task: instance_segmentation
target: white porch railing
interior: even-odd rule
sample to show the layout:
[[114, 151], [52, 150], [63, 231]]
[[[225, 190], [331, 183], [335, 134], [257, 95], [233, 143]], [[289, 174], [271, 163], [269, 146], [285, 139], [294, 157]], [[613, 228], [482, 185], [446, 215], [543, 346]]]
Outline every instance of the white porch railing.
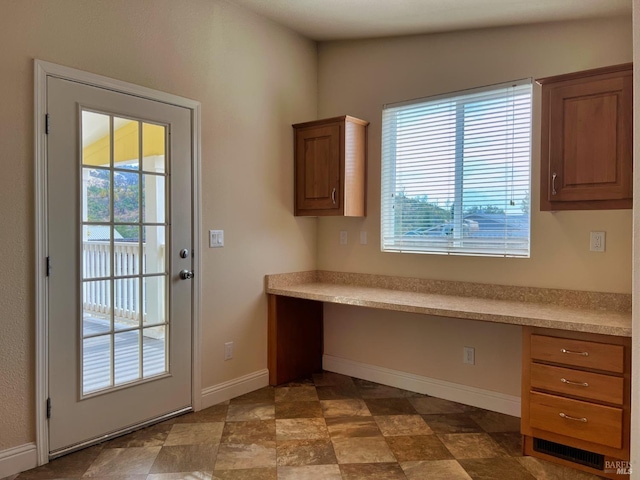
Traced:
[[[110, 242], [92, 241], [83, 243], [83, 279], [131, 276], [135, 276], [131, 278], [115, 278], [112, 283], [114, 290], [113, 299], [114, 303], [113, 308], [114, 315], [117, 320], [139, 322], [141, 311], [145, 317], [148, 309], [140, 307], [140, 277], [136, 276], [141, 272], [139, 243], [114, 242], [114, 271], [110, 273]], [[111, 315], [111, 303], [110, 280], [83, 282], [83, 309], [85, 313], [107, 316]], [[164, 259], [164, 246], [159, 246], [158, 259]], [[147, 246], [143, 243], [143, 262], [147, 261]]]

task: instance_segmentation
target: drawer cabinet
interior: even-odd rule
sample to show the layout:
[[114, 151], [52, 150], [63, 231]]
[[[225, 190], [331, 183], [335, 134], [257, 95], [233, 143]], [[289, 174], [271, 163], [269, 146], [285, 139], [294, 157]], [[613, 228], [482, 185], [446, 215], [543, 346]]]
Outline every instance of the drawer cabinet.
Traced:
[[521, 428], [524, 438], [524, 450], [525, 454], [568, 465], [605, 477], [616, 478], [615, 473], [604, 470], [608, 462], [629, 460], [630, 414], [630, 338], [619, 337], [528, 327], [523, 327], [522, 423]]
[[367, 122], [350, 116], [343, 116], [293, 125], [295, 137], [294, 155], [295, 159], [295, 216], [342, 216], [363, 217], [366, 213], [366, 192]]

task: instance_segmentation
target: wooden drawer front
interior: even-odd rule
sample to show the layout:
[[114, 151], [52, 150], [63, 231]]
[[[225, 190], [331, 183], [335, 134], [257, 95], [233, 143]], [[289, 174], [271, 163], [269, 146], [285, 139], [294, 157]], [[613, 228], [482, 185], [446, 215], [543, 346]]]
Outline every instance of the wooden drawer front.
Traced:
[[619, 405], [623, 405], [624, 380], [623, 378], [571, 369], [532, 363], [530, 373], [531, 385], [532, 389], [540, 389]]
[[533, 334], [531, 338], [531, 359], [563, 364], [618, 373], [624, 373], [624, 347], [620, 345], [615, 345], [578, 340], [545, 336]]
[[[615, 448], [622, 448], [622, 409], [594, 404], [536, 392], [531, 392], [530, 399], [530, 423], [531, 427]], [[568, 416], [563, 418], [562, 414]], [[587, 419], [582, 421], [576, 419]]]

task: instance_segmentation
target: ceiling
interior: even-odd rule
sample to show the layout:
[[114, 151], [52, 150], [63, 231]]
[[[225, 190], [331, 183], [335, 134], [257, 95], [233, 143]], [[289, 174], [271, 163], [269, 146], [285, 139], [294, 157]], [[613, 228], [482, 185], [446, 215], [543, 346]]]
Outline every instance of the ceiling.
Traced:
[[420, 34], [512, 25], [624, 15], [632, 15], [632, 0], [226, 0], [268, 18], [316, 41], [325, 41]]

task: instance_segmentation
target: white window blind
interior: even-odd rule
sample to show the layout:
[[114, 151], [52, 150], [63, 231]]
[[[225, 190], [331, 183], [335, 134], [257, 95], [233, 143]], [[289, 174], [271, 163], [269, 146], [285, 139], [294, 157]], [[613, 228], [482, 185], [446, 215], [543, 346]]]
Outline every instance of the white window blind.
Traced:
[[382, 251], [449, 254], [529, 257], [530, 233], [531, 97], [532, 83], [530, 79], [383, 106], [382, 122]]

